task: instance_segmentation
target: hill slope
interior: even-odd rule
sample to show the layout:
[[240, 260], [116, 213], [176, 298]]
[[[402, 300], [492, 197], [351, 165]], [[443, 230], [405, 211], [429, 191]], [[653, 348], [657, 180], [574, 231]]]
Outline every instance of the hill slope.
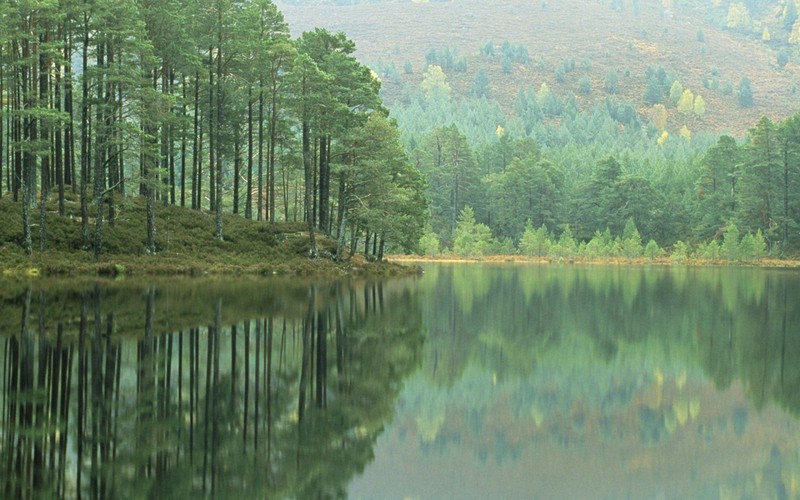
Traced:
[[[793, 56], [783, 68], [777, 62], [779, 51], [792, 55], [795, 49], [787, 43], [789, 34], [783, 26], [781, 2], [766, 2], [745, 27], [727, 28], [727, 1], [714, 8], [711, 2], [683, 2], [679, 8], [665, 9], [666, 2], [628, 2], [561, 0], [555, 2], [459, 0], [431, 3], [367, 3], [355, 5], [294, 5], [278, 2], [295, 36], [316, 26], [344, 32], [356, 43], [358, 56], [381, 73], [387, 105], [402, 97], [404, 85], [419, 85], [429, 50], [448, 50], [466, 63], [466, 71], [447, 71], [448, 80], [456, 94], [468, 95], [481, 67], [489, 78], [490, 95], [508, 112], [512, 111], [514, 99], [520, 89], [537, 88], [544, 82], [559, 95], [575, 94], [583, 106], [606, 98], [605, 80], [612, 71], [618, 76], [617, 95], [633, 103], [641, 115], [648, 116], [652, 107], [644, 99], [647, 67], [660, 68], [705, 100], [705, 115], [681, 114], [665, 100], [669, 113], [667, 127], [742, 134], [764, 115], [777, 121], [800, 111], [800, 59]], [[531, 62], [503, 69], [498, 48], [505, 42], [526, 48]], [[743, 76], [752, 82], [753, 106], [742, 107], [736, 94]], [[490, 40], [497, 50], [494, 59], [481, 55], [481, 49]], [[579, 81], [588, 78], [592, 85], [589, 93], [579, 92]], [[557, 76], [555, 70], [572, 62], [573, 70]], [[769, 42], [762, 39], [764, 27], [771, 33]], [[610, 6], [623, 4], [621, 11]]]

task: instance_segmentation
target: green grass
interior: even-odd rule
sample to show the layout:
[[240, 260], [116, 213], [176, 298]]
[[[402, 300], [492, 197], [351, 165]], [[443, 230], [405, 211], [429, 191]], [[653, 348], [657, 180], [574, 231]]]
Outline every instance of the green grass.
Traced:
[[[410, 269], [396, 264], [367, 262], [360, 258], [345, 259], [341, 262], [324, 258], [308, 259], [309, 244], [305, 223], [283, 223], [273, 224], [248, 220], [240, 215], [223, 214], [223, 242], [214, 238], [215, 214], [181, 207], [156, 205], [156, 254], [149, 254], [145, 251], [146, 233], [146, 217], [144, 200], [138, 197], [117, 199], [115, 224], [104, 223], [101, 255], [95, 260], [93, 248], [84, 248], [78, 202], [74, 196], [68, 197], [65, 216], [58, 216], [58, 206], [52, 200], [47, 207], [47, 250], [40, 250], [39, 208], [31, 210], [33, 254], [27, 257], [22, 247], [23, 235], [21, 205], [5, 195], [0, 201], [0, 272], [4, 277], [57, 276], [207, 275], [221, 274], [331, 276], [340, 276], [356, 274], [389, 275], [408, 273]], [[331, 253], [335, 252], [335, 241], [322, 235], [318, 240], [318, 248]], [[94, 212], [90, 216], [90, 236], [94, 234]]]

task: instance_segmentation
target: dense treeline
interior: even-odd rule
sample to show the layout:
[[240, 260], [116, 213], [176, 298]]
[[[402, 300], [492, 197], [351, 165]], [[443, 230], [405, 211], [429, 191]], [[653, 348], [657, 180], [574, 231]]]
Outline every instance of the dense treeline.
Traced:
[[381, 256], [386, 243], [407, 247], [418, 239], [425, 209], [421, 176], [405, 156], [397, 130], [378, 97], [380, 81], [352, 55], [356, 46], [343, 35], [317, 29], [292, 40], [283, 17], [271, 0], [171, 0], [160, 2], [90, 0], [82, 2], [3, 2], [0, 6], [0, 196], [11, 196], [22, 205], [24, 234], [21, 245], [31, 254], [37, 239], [42, 250], [47, 247], [48, 200], [58, 198], [58, 216], [69, 215], [67, 191], [79, 194], [82, 240], [78, 245], [99, 255], [103, 249], [103, 225], [113, 224], [126, 197], [141, 196], [147, 198], [148, 227], [144, 250], [159, 251], [154, 214], [158, 204], [175, 204], [216, 214], [215, 238], [224, 239], [223, 210], [270, 222], [306, 220], [312, 256], [317, 254], [315, 234], [321, 232], [338, 238], [340, 252], [364, 236], [366, 250]]
[[[556, 244], [563, 236], [574, 243], [574, 249], [535, 255], [574, 256], [594, 239], [606, 249], [587, 256], [639, 256], [650, 241], [653, 256], [666, 246], [685, 257], [720, 258], [719, 249], [727, 239], [729, 246], [749, 235], [746, 245], [759, 247], [730, 253], [747, 259], [795, 252], [800, 241], [800, 134], [800, 115], [776, 124], [765, 117], [756, 124], [742, 141], [727, 135], [716, 137], [684, 130], [672, 136], [654, 119], [638, 114], [634, 105], [621, 99], [607, 99], [604, 104], [581, 110], [574, 96], [558, 96], [544, 84], [539, 88], [520, 91], [512, 115], [503, 114], [494, 102], [482, 98], [453, 98], [444, 72], [436, 66], [427, 67], [420, 91], [408, 89], [406, 98], [392, 108], [417, 166], [427, 176], [432, 217], [420, 250], [433, 254], [444, 248], [460, 254], [527, 252], [523, 240], [539, 228], [539, 237]], [[640, 242], [638, 255], [629, 255], [620, 248], [634, 230]]]

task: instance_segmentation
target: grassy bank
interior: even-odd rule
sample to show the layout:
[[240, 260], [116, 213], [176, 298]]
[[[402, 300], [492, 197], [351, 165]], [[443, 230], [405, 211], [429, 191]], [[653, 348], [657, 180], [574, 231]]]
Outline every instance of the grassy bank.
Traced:
[[[0, 200], [0, 271], [3, 277], [50, 276], [189, 275], [196, 276], [222, 274], [329, 276], [364, 275], [395, 275], [415, 272], [413, 267], [396, 263], [380, 263], [368, 261], [358, 254], [338, 262], [330, 257], [308, 259], [309, 244], [305, 223], [272, 224], [248, 220], [239, 215], [223, 214], [224, 240], [214, 239], [214, 214], [175, 206], [158, 206], [156, 210], [156, 254], [149, 254], [145, 251], [146, 225], [144, 202], [138, 198], [127, 198], [118, 204], [115, 222], [104, 224], [102, 252], [96, 260], [92, 248], [84, 248], [77, 200], [68, 200], [66, 216], [58, 216], [56, 205], [48, 205], [46, 224], [48, 237], [46, 250], [40, 250], [39, 208], [32, 210], [33, 255], [27, 256], [22, 248], [23, 234], [21, 206], [6, 196]], [[318, 247], [323, 255], [331, 255], [335, 249], [334, 241], [321, 236], [318, 240]], [[90, 218], [90, 235], [94, 230], [94, 219]]]

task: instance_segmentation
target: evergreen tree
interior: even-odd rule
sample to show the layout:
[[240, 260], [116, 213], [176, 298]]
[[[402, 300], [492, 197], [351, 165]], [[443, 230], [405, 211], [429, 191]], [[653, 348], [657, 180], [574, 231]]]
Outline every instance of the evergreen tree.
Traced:
[[460, 213], [453, 235], [453, 251], [456, 255], [471, 257], [479, 257], [489, 254], [492, 246], [492, 238], [491, 231], [486, 225], [475, 222], [474, 212], [470, 206], [465, 206]]
[[731, 136], [724, 135], [719, 138], [716, 145], [708, 150], [701, 161], [701, 175], [696, 184], [696, 195], [698, 208], [695, 212], [697, 219], [695, 226], [695, 234], [701, 239], [705, 240], [713, 237], [735, 213], [738, 187], [741, 170], [742, 153], [735, 140]]
[[786, 6], [783, 13], [783, 17], [784, 27], [787, 31], [791, 33], [793, 27], [798, 18], [798, 13], [796, 4], [794, 0], [790, 0], [786, 2]]
[[472, 89], [472, 93], [475, 97], [479, 98], [484, 97], [488, 97], [489, 93], [489, 80], [488, 76], [482, 67], [476, 74]]
[[738, 100], [740, 105], [744, 107], [751, 107], [753, 104], [753, 97], [750, 79], [747, 77], [743, 77], [740, 81], [738, 89]]

